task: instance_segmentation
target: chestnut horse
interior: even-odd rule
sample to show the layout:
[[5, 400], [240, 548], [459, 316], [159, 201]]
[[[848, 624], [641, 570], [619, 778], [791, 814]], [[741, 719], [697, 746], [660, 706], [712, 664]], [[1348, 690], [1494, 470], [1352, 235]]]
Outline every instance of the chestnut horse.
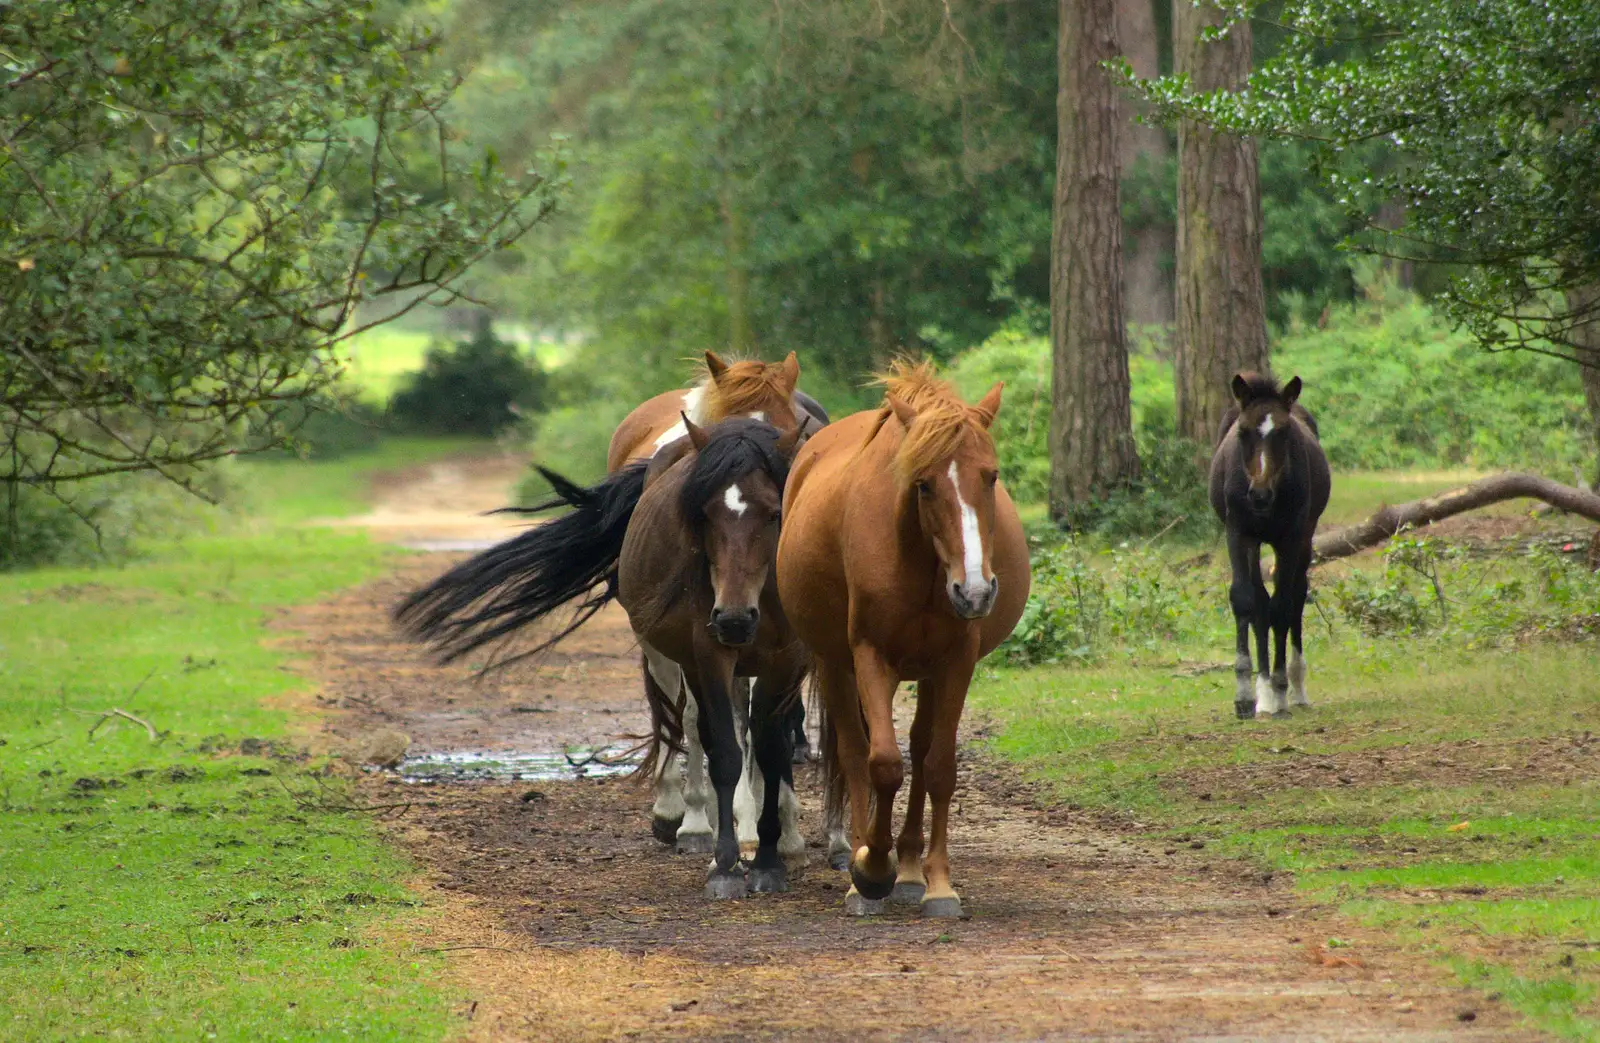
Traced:
[[[959, 916], [962, 903], [950, 883], [947, 845], [950, 802], [955, 787], [957, 727], [976, 662], [1007, 638], [1022, 614], [1030, 584], [1027, 547], [1016, 509], [999, 480], [996, 451], [989, 429], [1001, 405], [998, 383], [974, 406], [965, 405], [928, 365], [900, 362], [886, 379], [885, 406], [842, 419], [817, 433], [797, 455], [785, 499], [778, 557], [778, 592], [797, 633], [810, 647], [824, 714], [822, 754], [828, 777], [829, 822], [838, 822], [841, 781], [848, 788], [854, 844], [847, 908], [856, 914], [880, 911], [884, 897], [921, 905], [924, 916]], [[910, 734], [911, 784], [907, 814], [895, 851], [891, 851], [891, 816], [904, 771], [893, 723], [892, 701], [901, 680], [917, 681], [917, 704]], [[924, 862], [923, 797], [932, 804], [931, 833]]]
[[[1224, 415], [1210, 469], [1209, 501], [1225, 526], [1232, 573], [1230, 600], [1236, 623], [1236, 713], [1239, 718], [1290, 716], [1288, 706], [1310, 706], [1305, 687], [1306, 669], [1302, 645], [1302, 624], [1315, 529], [1331, 493], [1331, 471], [1320, 445], [1316, 421], [1297, 401], [1303, 385], [1297, 376], [1281, 389], [1272, 379], [1252, 372], [1235, 375], [1231, 387], [1236, 401]], [[1275, 589], [1270, 599], [1261, 573], [1260, 548], [1266, 542], [1275, 552]], [[1250, 631], [1256, 636], [1258, 672], [1251, 691]], [[1275, 659], [1269, 659], [1268, 628], [1273, 638]], [[1286, 661], [1286, 641], [1292, 644]]]

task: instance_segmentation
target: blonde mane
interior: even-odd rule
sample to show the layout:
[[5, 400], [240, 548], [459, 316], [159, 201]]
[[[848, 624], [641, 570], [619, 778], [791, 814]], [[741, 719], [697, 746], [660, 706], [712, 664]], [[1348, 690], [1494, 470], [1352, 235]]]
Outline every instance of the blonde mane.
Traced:
[[791, 390], [787, 387], [784, 363], [765, 363], [759, 360], [738, 360], [730, 362], [720, 378], [713, 379], [708, 364], [702, 363], [703, 376], [697, 385], [703, 392], [700, 408], [705, 423], [715, 423], [727, 418], [758, 412], [769, 414], [789, 403]]
[[900, 358], [892, 361], [888, 372], [877, 375], [875, 382], [885, 387], [886, 400], [866, 439], [869, 444], [894, 413], [886, 398], [890, 395], [911, 407], [917, 413], [896, 452], [894, 466], [897, 482], [906, 487], [919, 476], [954, 456], [968, 437], [975, 437], [986, 443], [993, 443], [979, 411], [963, 402], [949, 383], [938, 376], [932, 361]]

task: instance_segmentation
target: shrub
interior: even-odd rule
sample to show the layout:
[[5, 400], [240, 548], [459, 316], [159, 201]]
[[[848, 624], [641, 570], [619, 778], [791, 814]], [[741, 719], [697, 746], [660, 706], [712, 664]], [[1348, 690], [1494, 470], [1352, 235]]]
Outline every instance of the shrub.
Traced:
[[438, 346], [429, 350], [422, 370], [410, 376], [391, 400], [388, 411], [398, 426], [418, 432], [491, 437], [521, 421], [528, 421], [546, 406], [547, 378], [535, 360], [523, 356], [515, 345], [498, 339], [486, 320], [471, 339], [450, 347]]
[[[376, 408], [358, 399], [346, 398], [341, 400], [296, 402], [280, 420], [281, 427], [293, 432], [296, 448], [311, 458], [326, 460], [375, 448], [382, 436], [386, 419]], [[276, 450], [271, 455], [286, 455], [292, 450]]]
[[[0, 487], [0, 570], [6, 571], [50, 565], [73, 565], [123, 561], [137, 553], [140, 541], [190, 532], [216, 522], [218, 515], [207, 504], [163, 478], [152, 474], [124, 474], [59, 486], [60, 498], [33, 486]], [[230, 467], [215, 464], [202, 475], [198, 486], [220, 500], [231, 492]]]

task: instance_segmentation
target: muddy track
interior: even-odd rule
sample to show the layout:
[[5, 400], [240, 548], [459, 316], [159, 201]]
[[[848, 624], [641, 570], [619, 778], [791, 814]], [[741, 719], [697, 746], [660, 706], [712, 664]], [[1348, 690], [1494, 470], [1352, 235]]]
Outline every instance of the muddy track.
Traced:
[[[676, 856], [649, 836], [649, 794], [624, 777], [422, 786], [379, 775], [365, 784], [380, 804], [405, 798], [412, 806], [388, 828], [425, 871], [416, 887], [426, 906], [442, 910], [402, 940], [444, 953], [459, 997], [462, 1035], [473, 1039], [769, 1039], [1478, 1040], [1538, 1038], [1515, 1028], [1508, 1013], [1377, 935], [1296, 899], [1290, 885], [1192, 847], [1166, 848], [1057, 810], [1037, 811], [1009, 769], [967, 755], [956, 798], [952, 843], [953, 874], [971, 916], [960, 922], [922, 920], [913, 908], [862, 921], [843, 914], [844, 875], [828, 870], [818, 847], [790, 893], [715, 904], [701, 897], [705, 859]], [[380, 727], [404, 731], [418, 752], [606, 746], [644, 730], [635, 647], [622, 614], [606, 612], [553, 656], [479, 683], [465, 667], [438, 667], [392, 632], [387, 611], [401, 593], [439, 572], [452, 558], [427, 553], [407, 559], [393, 576], [324, 603], [293, 611], [282, 621], [321, 687], [312, 726], [337, 743]], [[799, 778], [807, 836], [820, 839], [816, 781], [807, 770]], [[1330, 936], [1353, 942], [1330, 952]]]

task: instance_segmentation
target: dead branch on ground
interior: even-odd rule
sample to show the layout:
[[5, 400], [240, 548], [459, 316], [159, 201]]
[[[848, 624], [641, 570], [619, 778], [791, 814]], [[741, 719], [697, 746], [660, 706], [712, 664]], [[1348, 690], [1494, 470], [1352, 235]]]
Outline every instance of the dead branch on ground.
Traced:
[[1600, 524], [1600, 494], [1562, 484], [1541, 476], [1520, 472], [1509, 472], [1484, 478], [1460, 488], [1406, 503], [1384, 507], [1363, 522], [1317, 536], [1314, 541], [1313, 553], [1315, 561], [1328, 561], [1348, 556], [1383, 542], [1405, 528], [1426, 525], [1469, 511], [1512, 499], [1533, 498]]

